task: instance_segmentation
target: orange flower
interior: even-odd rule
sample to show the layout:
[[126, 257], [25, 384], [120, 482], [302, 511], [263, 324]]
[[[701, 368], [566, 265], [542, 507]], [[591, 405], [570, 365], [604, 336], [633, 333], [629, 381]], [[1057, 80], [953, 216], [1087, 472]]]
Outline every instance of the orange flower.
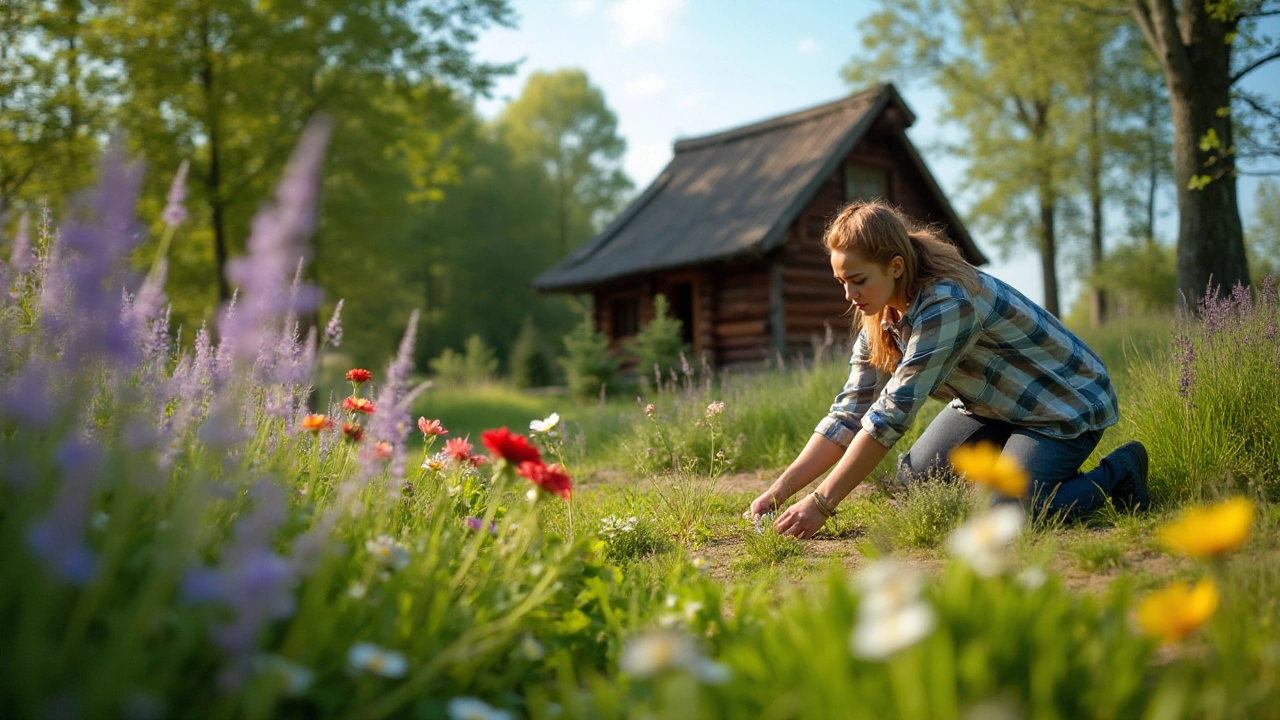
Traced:
[[1001, 449], [990, 442], [980, 442], [972, 445], [963, 445], [951, 451], [950, 460], [953, 468], [971, 482], [988, 487], [997, 492], [1010, 497], [1025, 497], [1028, 492], [1030, 480], [1029, 475], [1014, 458], [1002, 454]]
[[571, 499], [572, 487], [571, 479], [563, 467], [557, 464], [548, 466], [540, 462], [526, 461], [519, 464], [518, 474], [528, 479], [543, 490], [567, 500]]
[[387, 441], [379, 441], [374, 448], [374, 455], [379, 459], [386, 459], [391, 457], [393, 453], [393, 447], [391, 443]]
[[1213, 615], [1219, 602], [1219, 593], [1211, 581], [1206, 579], [1198, 582], [1193, 589], [1185, 582], [1176, 582], [1165, 589], [1151, 594], [1141, 601], [1137, 609], [1137, 621], [1146, 633], [1159, 638], [1166, 643], [1178, 642], [1191, 635]]
[[1256, 514], [1256, 505], [1248, 498], [1238, 497], [1207, 507], [1188, 509], [1177, 519], [1159, 530], [1159, 538], [1168, 549], [1176, 553], [1193, 557], [1210, 557], [1222, 555], [1235, 549], [1247, 540]]
[[359, 368], [349, 370], [346, 374], [346, 379], [357, 385], [359, 385], [370, 380], [372, 376], [371, 372], [366, 369], [360, 369]]
[[345, 399], [342, 404], [343, 409], [362, 412], [368, 415], [373, 414], [376, 409], [375, 403], [369, 399], [352, 396]]
[[442, 426], [441, 421], [437, 419], [428, 420], [423, 416], [418, 419], [418, 427], [425, 437], [430, 436], [440, 436], [448, 434], [448, 430]]
[[334, 422], [327, 415], [321, 414], [307, 414], [301, 422], [300, 427], [304, 430], [318, 433], [323, 430], [334, 428]]
[[345, 437], [353, 442], [359, 443], [364, 438], [364, 428], [358, 423], [344, 423], [342, 426], [342, 431]]

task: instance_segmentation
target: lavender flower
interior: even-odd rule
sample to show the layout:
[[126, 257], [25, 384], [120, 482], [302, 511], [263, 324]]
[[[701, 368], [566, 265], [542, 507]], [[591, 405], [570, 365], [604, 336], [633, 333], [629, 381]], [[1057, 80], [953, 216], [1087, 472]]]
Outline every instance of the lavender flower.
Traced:
[[331, 346], [336, 348], [340, 346], [343, 338], [343, 329], [341, 321], [341, 311], [344, 303], [344, 299], [339, 299], [335, 307], [330, 320], [325, 328], [323, 337], [325, 345]]
[[[375, 404], [378, 409], [371, 422], [370, 431], [376, 439], [389, 441], [392, 445], [391, 476], [397, 488], [405, 474], [406, 462], [405, 440], [411, 426], [409, 407], [412, 398], [408, 393], [408, 386], [413, 368], [413, 357], [419, 313], [415, 308], [411, 315], [396, 356], [387, 368], [385, 380], [381, 387]], [[371, 478], [375, 467], [371, 462], [366, 465], [364, 474]]]
[[1262, 290], [1261, 297], [1262, 307], [1267, 316], [1267, 323], [1265, 334], [1266, 340], [1274, 340], [1277, 335], [1277, 294], [1276, 275], [1268, 274], [1262, 278]]
[[223, 315], [223, 337], [230, 341], [236, 357], [245, 361], [251, 360], [255, 351], [262, 346], [278, 322], [290, 312], [303, 312], [312, 309], [318, 299], [316, 290], [309, 286], [300, 289], [297, 297], [293, 298], [282, 290], [286, 279], [309, 254], [304, 240], [314, 231], [316, 201], [321, 163], [332, 125], [328, 120], [317, 120], [308, 124], [287, 166], [284, 178], [277, 189], [275, 204], [261, 209], [254, 218], [245, 256], [228, 262], [226, 277], [243, 291], [242, 307], [234, 314]]
[[184, 579], [183, 594], [190, 602], [219, 604], [230, 612], [229, 619], [214, 624], [210, 627], [212, 640], [228, 655], [228, 663], [218, 677], [224, 687], [237, 688], [249, 675], [259, 636], [271, 622], [292, 616], [296, 605], [294, 594], [299, 574], [294, 563], [276, 553], [272, 545], [272, 536], [288, 514], [283, 490], [263, 480], [251, 489], [249, 495], [255, 502], [254, 510], [236, 523], [231, 542], [222, 549], [217, 566], [191, 570]]
[[186, 181], [189, 165], [189, 160], [183, 160], [178, 169], [172, 181], [167, 197], [167, 203], [161, 215], [163, 221], [171, 228], [175, 228], [187, 219], [188, 213], [184, 204], [187, 194]]
[[20, 217], [18, 229], [13, 241], [10, 258], [10, 266], [19, 273], [25, 272], [31, 268], [33, 263], [30, 240], [30, 217], [25, 213]]
[[1218, 286], [1215, 286], [1210, 278], [1205, 294], [1201, 301], [1200, 308], [1200, 313], [1205, 325], [1207, 337], [1212, 340], [1223, 330], [1230, 315], [1229, 302], [1225, 299], [1220, 299]]
[[[464, 519], [464, 523], [467, 528], [473, 531], [481, 531], [484, 527], [483, 519], [475, 516], [469, 516]], [[488, 530], [491, 535], [495, 537], [498, 535], [498, 526], [496, 521], [491, 521]]]

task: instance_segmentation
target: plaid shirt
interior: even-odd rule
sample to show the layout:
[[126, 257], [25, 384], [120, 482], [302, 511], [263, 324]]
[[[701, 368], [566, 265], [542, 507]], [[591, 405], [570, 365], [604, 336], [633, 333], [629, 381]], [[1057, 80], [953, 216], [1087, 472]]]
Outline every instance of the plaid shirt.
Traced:
[[1006, 421], [1055, 438], [1069, 439], [1119, 422], [1118, 400], [1101, 359], [1058, 320], [1008, 284], [979, 271], [980, 291], [973, 295], [956, 281], [943, 279], [927, 282], [897, 323], [883, 322], [904, 354], [893, 374], [882, 372], [869, 362], [869, 348], [865, 331], [856, 338], [848, 381], [815, 431], [847, 448], [859, 426], [884, 446], [892, 447], [909, 427], [927, 396], [951, 401], [951, 406], [967, 414]]

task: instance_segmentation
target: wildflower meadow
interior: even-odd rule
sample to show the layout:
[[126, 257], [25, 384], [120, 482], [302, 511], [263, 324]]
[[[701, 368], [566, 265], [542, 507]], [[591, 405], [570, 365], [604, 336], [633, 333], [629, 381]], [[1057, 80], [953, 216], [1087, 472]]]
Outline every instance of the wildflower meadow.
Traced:
[[[767, 518], [742, 516], [750, 501], [806, 440], [847, 370], [835, 347], [751, 376], [718, 374], [686, 363], [636, 401], [544, 398], [549, 410], [506, 425], [463, 430], [446, 409], [449, 391], [413, 374], [417, 314], [385, 367], [348, 367], [332, 378], [320, 371], [343, 343], [342, 302], [331, 318], [306, 323], [321, 299], [305, 278], [329, 125], [316, 121], [304, 134], [273, 197], [256, 215], [244, 255], [227, 265], [236, 294], [210, 326], [170, 327], [164, 250], [183, 232], [184, 177], [179, 171], [161, 218], [136, 218], [141, 173], [118, 145], [101, 160], [97, 185], [64, 217], [23, 222], [0, 278], [0, 717], [429, 718], [1280, 718], [1280, 348], [1275, 280], [1208, 296], [1202, 308], [1174, 320], [1171, 345], [1145, 354], [1123, 343], [1122, 424], [1108, 433], [1098, 453], [1135, 438], [1151, 449], [1151, 509], [1113, 508], [1070, 523], [991, 498], [1026, 493], [1026, 473], [980, 447], [953, 459], [966, 481], [927, 483], [904, 490], [870, 482], [847, 500], [812, 541], [777, 536]], [[164, 242], [153, 259], [134, 257], [154, 219]], [[917, 419], [916, 436], [937, 407]]]

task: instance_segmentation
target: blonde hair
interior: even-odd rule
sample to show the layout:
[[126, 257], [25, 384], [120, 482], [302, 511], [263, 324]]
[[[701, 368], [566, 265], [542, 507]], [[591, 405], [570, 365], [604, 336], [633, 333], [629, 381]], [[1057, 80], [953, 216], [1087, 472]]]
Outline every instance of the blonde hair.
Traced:
[[[903, 258], [904, 270], [895, 283], [894, 299], [909, 303], [928, 281], [939, 278], [953, 279], [974, 293], [979, 289], [977, 270], [969, 264], [938, 228], [916, 226], [894, 207], [882, 201], [852, 202], [845, 206], [824, 232], [823, 245], [829, 254], [835, 251], [855, 254], [865, 262], [887, 267], [895, 255]], [[851, 305], [852, 331], [855, 338], [869, 320], [867, 334], [871, 363], [882, 371], [893, 372], [903, 356], [892, 335], [880, 325], [884, 320], [896, 320], [887, 304], [874, 315], [867, 317]]]

